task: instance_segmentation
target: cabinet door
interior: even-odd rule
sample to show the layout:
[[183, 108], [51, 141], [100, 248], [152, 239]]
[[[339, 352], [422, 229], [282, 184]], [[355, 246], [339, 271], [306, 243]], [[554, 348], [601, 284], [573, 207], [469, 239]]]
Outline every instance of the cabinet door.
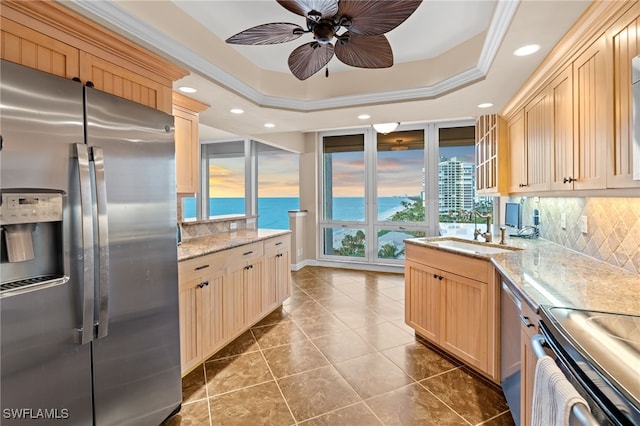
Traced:
[[528, 191], [543, 191], [550, 189], [550, 181], [549, 152], [552, 141], [552, 112], [550, 95], [548, 91], [543, 91], [525, 106], [525, 161], [527, 165], [526, 180], [523, 190]]
[[223, 296], [224, 300], [223, 313], [223, 322], [225, 330], [225, 335], [230, 337], [237, 334], [244, 326], [245, 322], [245, 305], [244, 301], [245, 295], [245, 265], [238, 265], [228, 270], [227, 279], [223, 284]]
[[244, 325], [249, 325], [254, 323], [265, 311], [263, 303], [263, 270], [264, 264], [262, 260], [254, 260], [245, 270], [244, 276], [245, 300], [245, 312]]
[[420, 335], [437, 343], [439, 338], [441, 321], [440, 312], [442, 307], [440, 294], [441, 282], [438, 278], [439, 274], [437, 270], [421, 264], [406, 259], [405, 264], [405, 322], [417, 331]]
[[550, 93], [553, 111], [553, 137], [551, 149], [551, 155], [552, 159], [551, 164], [551, 190], [565, 190], [573, 188], [574, 165], [573, 108], [573, 69], [571, 65], [564, 69], [550, 84], [548, 89]]
[[265, 270], [263, 288], [263, 305], [266, 310], [270, 310], [278, 306], [279, 300], [279, 286], [280, 264], [279, 266], [280, 253], [276, 252], [267, 252], [265, 255], [265, 262], [264, 266]]
[[197, 192], [198, 184], [198, 130], [199, 116], [196, 114], [192, 114], [179, 108], [173, 107], [175, 131], [176, 169], [176, 192], [193, 194]]
[[179, 314], [180, 336], [181, 368], [183, 374], [198, 364], [202, 361], [202, 351], [201, 342], [199, 338], [200, 328], [200, 323], [202, 315], [202, 301], [199, 295], [200, 292], [198, 286], [202, 281], [198, 276], [187, 280], [181, 280], [179, 284]]
[[92, 82], [96, 89], [169, 113], [172, 113], [171, 102], [171, 89], [166, 87], [159, 83], [136, 73], [85, 52], [80, 52], [80, 77], [83, 82]]
[[528, 321], [528, 324], [522, 323], [521, 330], [521, 421], [520, 425], [529, 426], [531, 422], [531, 409], [533, 398], [533, 388], [537, 358], [531, 346], [531, 337], [536, 334], [538, 330], [536, 326], [538, 318], [528, 306], [523, 303], [522, 312], [523, 318]]
[[223, 289], [224, 275], [221, 271], [216, 274], [205, 277], [202, 287], [198, 291], [201, 303], [202, 314], [200, 320], [200, 339], [202, 347], [202, 357], [206, 358], [221, 347], [227, 337], [225, 333], [223, 311]]
[[290, 297], [291, 293], [291, 266], [290, 250], [283, 250], [276, 259], [276, 263], [277, 279], [276, 283], [277, 295], [277, 304], [281, 304], [285, 300]]
[[609, 137], [610, 119], [607, 112], [612, 109], [608, 106], [607, 85], [608, 79], [605, 56], [605, 38], [601, 37], [574, 61], [574, 122], [576, 146], [574, 153], [574, 166], [573, 171], [574, 189], [597, 189], [606, 187], [606, 159], [606, 148]]
[[[279, 305], [290, 296], [290, 268], [289, 235], [286, 239], [270, 242], [265, 240], [265, 262], [264, 266], [265, 270], [263, 288], [263, 303], [265, 311], [270, 311]], [[268, 246], [272, 246], [276, 249], [268, 249]], [[279, 249], [276, 247], [284, 247]]]
[[79, 50], [73, 47], [24, 26], [2, 16], [0, 51], [2, 59], [69, 79], [80, 76], [79, 69]]
[[173, 111], [175, 126], [176, 173], [176, 193], [189, 194], [197, 193], [199, 182], [198, 178], [199, 164], [199, 113], [207, 109], [209, 106], [196, 100], [174, 91], [172, 95]]
[[509, 193], [522, 191], [525, 184], [526, 186], [527, 167], [525, 151], [525, 133], [524, 110], [521, 110], [508, 121], [509, 149]]
[[441, 313], [442, 331], [440, 342], [442, 347], [466, 362], [484, 371], [487, 370], [489, 354], [488, 335], [487, 284], [456, 275], [442, 272], [440, 275], [444, 277], [441, 286]]
[[[640, 180], [633, 180], [633, 138], [634, 134], [633, 125], [633, 101], [631, 67], [631, 60], [640, 53], [640, 32], [638, 28], [640, 24], [640, 4], [635, 4], [608, 32], [612, 52], [613, 74], [612, 80], [613, 96], [613, 129], [612, 142], [608, 148], [608, 159], [607, 184], [608, 188], [640, 188]], [[640, 161], [637, 157], [634, 161]]]

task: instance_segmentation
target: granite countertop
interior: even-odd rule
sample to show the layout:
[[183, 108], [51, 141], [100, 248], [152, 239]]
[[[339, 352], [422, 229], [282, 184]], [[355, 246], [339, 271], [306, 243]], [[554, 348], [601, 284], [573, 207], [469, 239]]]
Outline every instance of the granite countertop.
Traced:
[[236, 232], [231, 232], [192, 238], [183, 241], [178, 247], [178, 261], [182, 261], [209, 254], [231, 248], [248, 244], [277, 236], [289, 234], [292, 231], [286, 230], [256, 229], [258, 230], [240, 230]]
[[629, 272], [543, 239], [523, 239], [511, 238], [507, 240], [507, 246], [523, 249], [488, 255], [477, 255], [462, 253], [428, 243], [445, 237], [435, 237], [423, 239], [410, 239], [406, 242], [469, 256], [488, 258], [511, 285], [533, 309], [537, 310], [540, 305], [548, 305], [640, 315], [640, 275]]

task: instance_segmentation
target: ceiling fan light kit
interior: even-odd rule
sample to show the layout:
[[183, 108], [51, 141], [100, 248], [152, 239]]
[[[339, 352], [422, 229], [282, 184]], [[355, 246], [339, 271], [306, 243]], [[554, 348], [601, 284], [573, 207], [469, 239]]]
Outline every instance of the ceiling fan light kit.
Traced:
[[374, 124], [372, 125], [374, 129], [377, 133], [386, 134], [387, 134], [394, 131], [400, 124], [399, 122], [391, 122], [389, 123], [382, 123]]
[[421, 4], [420, 0], [278, 0], [276, 1], [286, 9], [306, 18], [306, 29], [299, 25], [291, 23], [269, 23], [253, 27], [229, 37], [226, 42], [230, 44], [255, 45], [277, 44], [294, 40], [309, 32], [315, 40], [295, 48], [288, 58], [288, 64], [292, 74], [300, 80], [305, 80], [323, 68], [335, 55], [342, 63], [359, 68], [387, 68], [393, 66], [393, 52], [385, 34], [403, 23]]

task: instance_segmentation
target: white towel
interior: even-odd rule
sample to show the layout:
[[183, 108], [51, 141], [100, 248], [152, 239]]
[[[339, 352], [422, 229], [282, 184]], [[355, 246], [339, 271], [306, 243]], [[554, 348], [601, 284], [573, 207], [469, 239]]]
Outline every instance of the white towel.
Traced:
[[587, 403], [571, 384], [567, 379], [551, 357], [546, 355], [538, 359], [536, 366], [535, 373], [532, 408], [532, 415], [531, 426], [568, 426], [572, 408], [577, 403], [582, 403], [588, 408]]

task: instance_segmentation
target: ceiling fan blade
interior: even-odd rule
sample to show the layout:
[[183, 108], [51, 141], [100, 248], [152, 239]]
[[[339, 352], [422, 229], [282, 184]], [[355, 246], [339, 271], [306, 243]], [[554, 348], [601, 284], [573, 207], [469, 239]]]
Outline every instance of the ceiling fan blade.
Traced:
[[291, 23], [269, 23], [253, 27], [238, 33], [228, 38], [226, 42], [230, 44], [253, 45], [265, 45], [282, 43], [297, 39], [306, 31], [299, 25]]
[[300, 46], [293, 51], [288, 58], [288, 64], [291, 71], [299, 80], [305, 80], [320, 70], [330, 61], [334, 54], [334, 48], [332, 44], [320, 44], [314, 41]]
[[338, 15], [342, 16], [344, 15], [349, 16], [352, 20], [352, 24], [349, 30], [353, 33], [366, 36], [383, 34], [395, 28], [407, 19], [421, 4], [421, 0], [401, 1], [396, 1], [386, 0], [382, 1], [372, 0], [340, 0]]
[[335, 48], [335, 54], [339, 60], [348, 65], [361, 68], [387, 68], [393, 66], [393, 54], [392, 49], [385, 35], [363, 36], [347, 33], [348, 37], [348, 41], [337, 40]]
[[332, 18], [338, 11], [338, 0], [277, 0], [277, 2], [288, 10], [296, 14], [306, 17], [310, 11], [314, 10], [318, 12], [322, 15], [322, 18]]

